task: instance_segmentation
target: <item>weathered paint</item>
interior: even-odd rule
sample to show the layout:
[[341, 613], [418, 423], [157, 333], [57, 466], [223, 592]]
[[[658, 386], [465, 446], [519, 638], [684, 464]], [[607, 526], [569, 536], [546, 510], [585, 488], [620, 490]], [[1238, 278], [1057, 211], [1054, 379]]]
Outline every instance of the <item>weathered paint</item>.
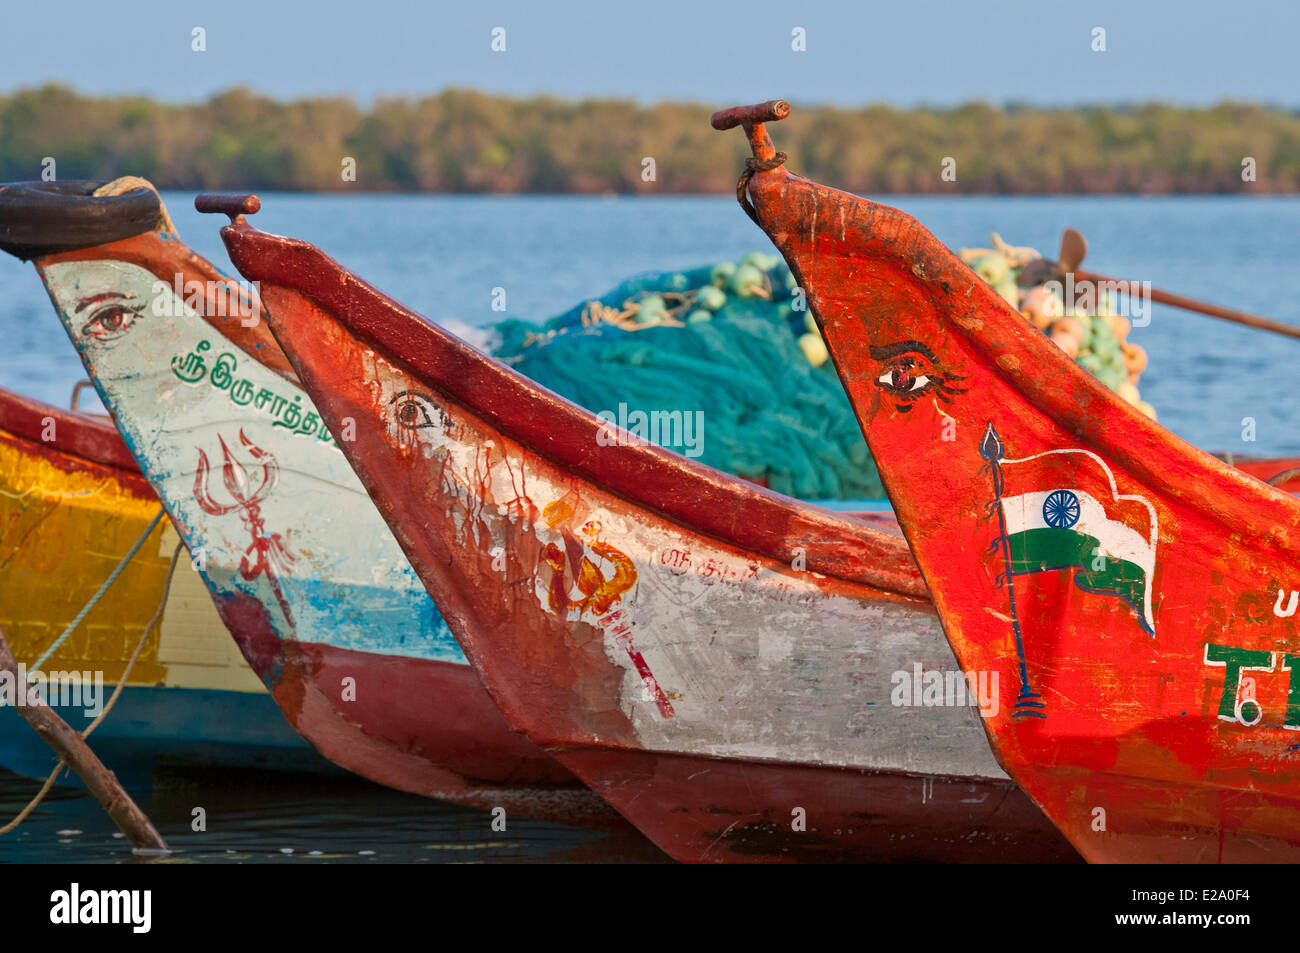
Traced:
[[[774, 151], [761, 125], [750, 125], [750, 139], [762, 165], [747, 186], [759, 222], [789, 262], [818, 320], [957, 655], [965, 669], [1000, 673], [1001, 712], [985, 723], [1000, 760], [1088, 859], [1110, 861], [1280, 861], [1300, 858], [1300, 776], [1292, 769], [1300, 718], [1290, 680], [1300, 637], [1284, 596], [1297, 587], [1300, 502], [1188, 445], [1122, 401], [1071, 362], [916, 221], [896, 210], [822, 187], [767, 164]], [[1025, 565], [1012, 550], [1005, 523], [1011, 478], [1024, 488], [1094, 495], [1110, 520], [1132, 526], [1153, 553], [1153, 569], [1125, 599], [1095, 577], [1106, 565]], [[1045, 533], [1070, 530], [1073, 507], [1044, 507]], [[928, 381], [960, 381], [960, 393], [929, 392]], [[909, 360], [910, 382], [928, 382], [901, 392], [899, 359]]]
[[[242, 319], [213, 306], [214, 290], [229, 301], [233, 284], [174, 239], [156, 232], [98, 248], [36, 260], [66, 329], [134, 456], [175, 521], [239, 646], [294, 727], [334, 762], [389, 786], [473, 805], [501, 804], [502, 786], [520, 784], [509, 796], [511, 807], [554, 819], [609, 822], [611, 813], [590, 806], [591, 795], [552, 790], [575, 781], [559, 764], [504, 726], [440, 616], [260, 319]], [[448, 706], [479, 715], [475, 731], [451, 730]], [[194, 280], [203, 297], [176, 294]], [[322, 665], [323, 655], [348, 664]]]
[[[149, 271], [129, 262], [105, 260], [50, 263], [40, 269], [55, 305], [130, 449], [175, 515], [214, 593], [244, 592], [278, 610], [272, 618], [281, 637], [310, 639], [328, 631], [331, 645], [455, 662], [464, 658], [337, 447], [300, 421], [316, 421], [314, 409], [299, 388], [238, 349], [181, 301]], [[97, 307], [93, 303], [111, 294], [136, 302], [140, 312], [114, 337], [96, 336], [98, 308], [121, 310], [117, 298]], [[284, 408], [301, 408], [297, 427], [282, 426]], [[167, 316], [155, 316], [154, 302]]]
[[[237, 267], [261, 283], [273, 328], [331, 429], [355, 421], [355, 439], [341, 444], [510, 722], [556, 755], [668, 852], [689, 861], [908, 856], [917, 842], [924, 856], [979, 854], [1042, 859], [1073, 855], [995, 764], [970, 707], [896, 707], [891, 698], [895, 671], [956, 668], [901, 540], [864, 523], [783, 498], [651, 446], [601, 446], [602, 420], [548, 393], [366, 287], [310, 246], [264, 235], [243, 223], [222, 231]], [[710, 535], [679, 515], [685, 511], [728, 530]], [[806, 811], [807, 831], [791, 831], [795, 808]], [[970, 795], [927, 799], [938, 778], [940, 789]], [[916, 803], [901, 803], [893, 796], [908, 789]]]
[[[570, 721], [579, 732], [537, 739], [545, 743], [617, 740], [635, 748], [972, 777], [1005, 777], [993, 760], [971, 709], [903, 708], [890, 705], [891, 675], [920, 661], [924, 670], [956, 668], [929, 604], [796, 569], [695, 533], [560, 469], [431, 391], [427, 384], [344, 337], [321, 333], [330, 350], [303, 347], [294, 356], [333, 354], [334, 366], [356, 368], [353, 385], [341, 382], [334, 392], [360, 414], [357, 425], [386, 434], [386, 454], [371, 446], [356, 455], [381, 494], [400, 482], [409, 509], [424, 513], [422, 523], [406, 522], [403, 534], [436, 532], [461, 563], [487, 571], [467, 578], [474, 599], [498, 601], [501, 623], [542, 630], [556, 641], [593, 638], [603, 649], [599, 670], [603, 685], [568, 702], [551, 717]], [[407, 429], [401, 415], [411, 403], [419, 404], [421, 425]]]
[[[18, 660], [31, 665], [58, 636], [105, 580], [158, 511], [159, 502], [110, 424], [0, 391], [0, 625]], [[264, 689], [234, 647], [207, 594], [183, 565], [167, 591], [161, 622], [147, 640], [128, 679], [126, 694], [96, 732], [96, 750], [122, 778], [146, 778], [155, 763], [193, 758], [200, 751], [211, 764], [292, 763], [299, 771], [325, 764], [296, 735], [286, 732]], [[46, 672], [100, 672], [106, 701], [163, 597], [168, 564], [178, 537], [165, 519], [76, 631], [44, 665]], [[43, 778], [55, 763], [47, 745], [11, 711], [0, 726], [0, 768]], [[79, 708], [60, 712], [78, 729], [90, 722]], [[259, 710], [275, 717], [259, 723], [251, 716]], [[197, 693], [202, 694], [203, 706], [191, 707]], [[140, 719], [145, 707], [156, 718]], [[232, 719], [235, 710], [251, 717]]]

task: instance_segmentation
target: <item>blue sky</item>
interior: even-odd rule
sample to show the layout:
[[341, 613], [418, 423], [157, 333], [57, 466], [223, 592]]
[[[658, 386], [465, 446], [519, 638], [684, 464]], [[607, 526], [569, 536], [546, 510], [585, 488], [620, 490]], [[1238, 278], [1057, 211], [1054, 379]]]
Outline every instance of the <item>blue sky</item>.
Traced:
[[[66, 0], [55, 4], [7, 3], [0, 29], [0, 92], [55, 80], [92, 94], [144, 93], [173, 101], [191, 101], [239, 84], [280, 98], [344, 93], [365, 104], [378, 95], [422, 95], [455, 85], [503, 93], [693, 100], [715, 105], [781, 97], [804, 103], [950, 104], [975, 99], [1060, 105], [1157, 99], [1200, 105], [1231, 97], [1298, 107], [1296, 52], [1300, 39], [1300, 0], [1075, 2], [994, 0], [883, 2], [682, 2], [678, 0], [590, 3], [399, 3], [388, 0], [320, 0], [314, 3], [160, 0], [120, 4]], [[491, 29], [506, 28], [506, 52], [490, 51]], [[192, 28], [206, 29], [207, 52], [191, 51]], [[1107, 52], [1090, 49], [1093, 27], [1106, 29]], [[791, 30], [806, 30], [807, 52], [791, 51]]]

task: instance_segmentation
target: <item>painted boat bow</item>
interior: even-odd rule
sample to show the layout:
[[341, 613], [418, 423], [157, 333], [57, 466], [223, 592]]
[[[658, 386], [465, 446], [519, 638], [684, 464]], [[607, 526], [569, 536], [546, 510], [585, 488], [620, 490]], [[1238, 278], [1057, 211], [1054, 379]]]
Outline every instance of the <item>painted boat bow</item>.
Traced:
[[[1300, 856], [1300, 774], [1293, 768], [1294, 733], [1300, 726], [1287, 675], [1300, 635], [1282, 596], [1294, 586], [1300, 507], [1294, 498], [1188, 445], [1113, 395], [1013, 312], [994, 291], [912, 218], [894, 209], [814, 184], [782, 168], [760, 116], [744, 124], [759, 165], [741, 180], [742, 204], [783, 254], [810, 301], [963, 670], [1001, 673], [1003, 712], [984, 723], [1000, 761], [1088, 858], [1096, 860], [1276, 860]], [[1098, 567], [1064, 550], [1050, 557], [1037, 546], [1084, 545], [1091, 537], [1104, 557]]]

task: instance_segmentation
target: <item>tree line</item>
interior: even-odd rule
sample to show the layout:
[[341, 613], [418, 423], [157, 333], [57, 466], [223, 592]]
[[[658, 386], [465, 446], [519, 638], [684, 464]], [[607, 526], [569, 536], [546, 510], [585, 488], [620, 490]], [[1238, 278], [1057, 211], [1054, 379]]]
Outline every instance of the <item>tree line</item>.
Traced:
[[[36, 179], [53, 158], [58, 179], [109, 179], [125, 174], [143, 175], [161, 188], [494, 193], [729, 193], [749, 151], [740, 132], [718, 133], [709, 126], [711, 105], [667, 102], [650, 105], [607, 99], [510, 98], [457, 88], [421, 98], [379, 98], [366, 110], [347, 98], [315, 98], [281, 102], [238, 87], [199, 103], [172, 104], [141, 97], [97, 98], [51, 84], [0, 96], [0, 180]], [[1073, 193], [1294, 193], [1300, 190], [1300, 113], [1261, 105], [1229, 102], [1194, 109], [1159, 103], [1069, 109], [975, 103], [948, 108], [800, 107], [772, 130], [794, 171], [856, 193], [1062, 194]]]

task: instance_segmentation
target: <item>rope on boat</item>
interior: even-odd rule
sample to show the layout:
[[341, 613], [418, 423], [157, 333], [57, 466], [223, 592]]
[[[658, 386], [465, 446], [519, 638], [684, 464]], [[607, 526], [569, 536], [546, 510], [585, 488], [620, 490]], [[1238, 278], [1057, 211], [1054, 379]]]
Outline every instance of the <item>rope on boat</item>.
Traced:
[[[183, 548], [183, 543], [179, 541], [172, 554], [161, 600], [153, 616], [148, 622], [136, 647], [103, 710], [81, 734], [83, 740], [91, 734], [107, 716], [117, 701], [143, 649], [152, 630], [160, 620], [170, 593], [170, 588], [179, 556]], [[0, 828], [0, 837], [18, 828], [43, 800], [52, 788], [58, 775], [66, 765], [66, 760], [60, 759], [38, 792], [11, 822]]]
[[120, 195], [137, 189], [144, 188], [154, 192], [159, 197], [160, 223], [166, 232], [176, 237], [178, 233], [156, 187], [147, 179], [136, 176], [122, 176], [103, 185], [92, 194], [97, 197]]
[[747, 194], [747, 186], [753, 175], [759, 172], [769, 171], [782, 165], [788, 160], [788, 155], [784, 152], [776, 152], [773, 158], [764, 160], [751, 156], [746, 159], [746, 168], [739, 178], [737, 188], [737, 198], [740, 205], [751, 220], [757, 225], [762, 227]]
[[113, 585], [164, 516], [165, 510], [160, 508], [139, 538], [135, 542], [107, 579], [81, 610], [65, 630], [29, 668], [33, 671], [39, 671], [50, 658], [77, 628], [88, 614]]
[[1281, 486], [1300, 476], [1300, 467], [1294, 467], [1285, 469], [1272, 476], [1265, 481], [1270, 485], [1277, 487]]

